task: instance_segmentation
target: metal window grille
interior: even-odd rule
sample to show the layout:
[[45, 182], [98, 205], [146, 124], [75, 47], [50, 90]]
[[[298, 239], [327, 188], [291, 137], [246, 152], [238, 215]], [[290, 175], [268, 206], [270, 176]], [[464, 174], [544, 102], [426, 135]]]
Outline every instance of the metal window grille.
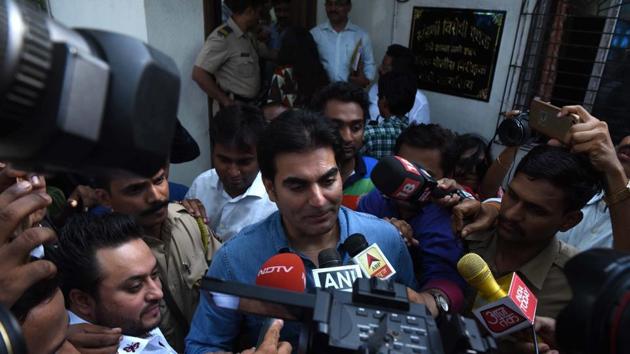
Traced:
[[534, 97], [539, 97], [558, 106], [581, 104], [599, 118], [608, 122], [614, 140], [630, 134], [630, 35], [630, 1], [614, 0], [547, 0], [531, 1], [525, 0], [523, 4], [518, 24], [520, 34], [512, 56], [512, 61], [502, 103], [503, 110], [515, 109], [526, 110]]

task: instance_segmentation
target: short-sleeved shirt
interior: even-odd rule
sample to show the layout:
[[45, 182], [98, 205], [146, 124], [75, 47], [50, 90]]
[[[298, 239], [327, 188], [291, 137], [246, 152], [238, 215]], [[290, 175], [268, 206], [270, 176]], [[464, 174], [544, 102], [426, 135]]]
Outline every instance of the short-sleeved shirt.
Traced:
[[[217, 254], [208, 271], [208, 276], [226, 280], [249, 284], [255, 284], [257, 273], [266, 260], [282, 251], [292, 251], [302, 258], [306, 269], [306, 286], [308, 290], [315, 287], [312, 272], [315, 266], [310, 259], [290, 247], [282, 222], [282, 218], [279, 212], [275, 212], [266, 219], [256, 224], [248, 226], [224, 244]], [[232, 344], [239, 333], [259, 335], [263, 320], [253, 316], [245, 316], [236, 312], [220, 308], [210, 303], [206, 296], [202, 297], [191, 325], [191, 329], [186, 341], [186, 354], [192, 354], [233, 350]], [[343, 264], [348, 264], [350, 258], [347, 252], [340, 247], [347, 237], [355, 233], [362, 233], [369, 244], [377, 244], [397, 272], [392, 279], [414, 289], [417, 288], [410, 256], [396, 229], [390, 224], [371, 215], [360, 213], [341, 207], [338, 213], [339, 237], [338, 249], [342, 257]], [[297, 335], [299, 331], [294, 323], [286, 322], [280, 338], [292, 342], [297, 348]]]
[[406, 129], [409, 123], [408, 117], [399, 117], [393, 116], [388, 118], [381, 124], [376, 126], [370, 125], [365, 128], [364, 137], [364, 144], [362, 152], [365, 154], [373, 157], [379, 159], [383, 157], [393, 155], [393, 151], [398, 137], [404, 129]]
[[[429, 103], [425, 95], [419, 90], [416, 91], [414, 104], [408, 115], [410, 124], [416, 123], [417, 124], [431, 124], [430, 115], [430, 110]], [[369, 111], [370, 115], [370, 123], [375, 121], [379, 124], [383, 122], [384, 118], [380, 115], [380, 111], [378, 107], [378, 84], [374, 83], [368, 91], [368, 95], [370, 103]]]
[[378, 161], [371, 157], [357, 154], [355, 158], [355, 168], [353, 174], [349, 176], [343, 184], [343, 196], [342, 205], [343, 205], [353, 210], [357, 210], [359, 201], [360, 198], [374, 189], [374, 185], [370, 177], [372, 170]]
[[[179, 204], [171, 203], [168, 207], [168, 216], [161, 230], [161, 239], [145, 236], [144, 241], [148, 244], [157, 260], [163, 291], [169, 291], [172, 295], [173, 300], [188, 323], [191, 321], [199, 299], [199, 282], [208, 269], [207, 256], [201, 235], [200, 227], [195, 219], [187, 213], [185, 208]], [[160, 328], [171, 345], [179, 352], [183, 352], [186, 330], [179, 322], [164, 300], [161, 305], [162, 320], [160, 324]], [[210, 234], [209, 253], [214, 254], [221, 244]]]
[[260, 43], [248, 33], [242, 31], [231, 17], [227, 22], [214, 30], [208, 37], [201, 51], [195, 61], [195, 65], [215, 76], [218, 84], [222, 90], [247, 98], [253, 98], [257, 96], [261, 86], [258, 50]]
[[575, 248], [560, 241], [554, 236], [547, 246], [536, 256], [518, 268], [509, 272], [498, 274], [495, 263], [495, 257], [497, 250], [497, 234], [495, 229], [490, 231], [472, 234], [466, 238], [469, 251], [476, 253], [484, 259], [497, 279], [507, 275], [512, 272], [518, 272], [524, 277], [524, 281], [537, 297], [538, 301], [536, 315], [555, 318], [558, 314], [570, 301], [572, 297], [572, 293], [563, 269], [567, 261], [578, 252]]

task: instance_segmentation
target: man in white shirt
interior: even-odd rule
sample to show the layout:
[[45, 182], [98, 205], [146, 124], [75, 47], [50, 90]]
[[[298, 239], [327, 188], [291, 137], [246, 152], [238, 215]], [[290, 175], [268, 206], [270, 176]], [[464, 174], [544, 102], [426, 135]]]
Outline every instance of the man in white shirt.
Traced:
[[151, 353], [172, 354], [176, 353], [166, 340], [159, 328], [163, 295], [156, 259], [148, 245], [141, 239], [142, 230], [130, 216], [115, 213], [102, 216], [83, 214], [73, 217], [60, 232], [58, 248], [53, 252], [51, 258], [58, 268], [71, 324], [88, 323], [111, 328], [121, 328], [123, 336], [118, 347], [118, 353]]
[[261, 179], [257, 160], [256, 143], [266, 124], [261, 109], [251, 105], [239, 104], [222, 109], [210, 122], [210, 135], [212, 147], [212, 158], [214, 168], [203, 173], [197, 177], [186, 195], [186, 199], [198, 199], [204, 206], [209, 226], [213, 229], [221, 240], [226, 241], [246, 226], [262, 220], [277, 210], [275, 203], [270, 201]]
[[[410, 49], [398, 44], [391, 44], [388, 48], [378, 69], [379, 76], [382, 76], [391, 71], [400, 71], [413, 74], [415, 75], [416, 71], [414, 65], [414, 56]], [[431, 124], [429, 104], [425, 95], [418, 89], [416, 92], [414, 105], [408, 115], [410, 123], [427, 124]], [[376, 82], [370, 89], [368, 93], [370, 101], [370, 106], [369, 110], [370, 116], [370, 122], [376, 122], [379, 124], [383, 122], [384, 118], [380, 115], [378, 105], [378, 85]]]
[[358, 26], [350, 22], [348, 16], [352, 8], [351, 0], [325, 0], [326, 13], [329, 20], [311, 29], [311, 33], [318, 47], [321, 62], [328, 73], [330, 81], [349, 81], [363, 88], [367, 87], [374, 78], [376, 70], [371, 41], [368, 34]]

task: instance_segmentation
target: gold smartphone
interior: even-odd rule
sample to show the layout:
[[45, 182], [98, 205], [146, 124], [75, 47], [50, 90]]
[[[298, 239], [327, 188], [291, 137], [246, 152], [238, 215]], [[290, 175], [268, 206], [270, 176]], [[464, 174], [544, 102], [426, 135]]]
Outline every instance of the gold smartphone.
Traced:
[[529, 123], [530, 127], [548, 137], [557, 139], [566, 144], [569, 144], [569, 137], [568, 133], [570, 128], [575, 124], [579, 122], [579, 117], [575, 115], [571, 114], [559, 117], [557, 115], [561, 110], [560, 108], [548, 103], [542, 101], [535, 97], [531, 104], [529, 114]]

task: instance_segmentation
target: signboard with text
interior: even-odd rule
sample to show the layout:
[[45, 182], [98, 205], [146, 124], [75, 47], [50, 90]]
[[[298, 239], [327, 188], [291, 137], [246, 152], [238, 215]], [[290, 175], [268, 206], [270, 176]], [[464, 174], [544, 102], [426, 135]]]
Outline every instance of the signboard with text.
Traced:
[[491, 90], [506, 15], [506, 11], [423, 7], [414, 7], [413, 13], [409, 46], [415, 55], [415, 62], [418, 73], [418, 88], [489, 102]]

